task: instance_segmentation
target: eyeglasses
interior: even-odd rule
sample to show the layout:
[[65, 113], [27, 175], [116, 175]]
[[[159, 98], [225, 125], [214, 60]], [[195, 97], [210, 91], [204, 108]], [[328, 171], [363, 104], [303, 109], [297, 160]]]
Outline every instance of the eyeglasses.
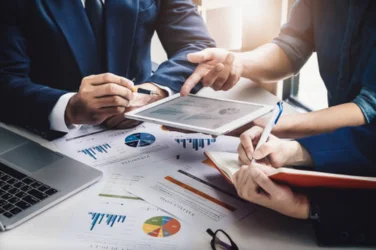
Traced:
[[238, 248], [237, 246], [227, 233], [222, 230], [218, 230], [214, 233], [211, 229], [207, 229], [206, 231], [211, 237], [212, 235], [211, 245], [212, 249], [215, 250], [238, 250]]

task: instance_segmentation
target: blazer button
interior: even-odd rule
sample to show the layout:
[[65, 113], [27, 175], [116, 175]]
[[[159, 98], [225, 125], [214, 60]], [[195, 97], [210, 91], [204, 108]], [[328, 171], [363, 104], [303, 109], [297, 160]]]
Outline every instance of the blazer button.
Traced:
[[347, 232], [341, 232], [340, 235], [340, 241], [345, 242], [347, 241], [349, 237], [349, 233]]
[[47, 138], [47, 134], [44, 132], [41, 133], [41, 134], [43, 138]]

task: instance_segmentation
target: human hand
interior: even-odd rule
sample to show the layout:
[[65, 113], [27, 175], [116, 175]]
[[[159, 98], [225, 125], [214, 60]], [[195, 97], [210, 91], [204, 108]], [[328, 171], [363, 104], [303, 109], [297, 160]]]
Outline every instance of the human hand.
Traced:
[[269, 137], [267, 142], [262, 145], [255, 151], [256, 146], [263, 132], [263, 128], [255, 126], [250, 129], [242, 134], [240, 137], [241, 142], [238, 148], [239, 157], [239, 161], [245, 164], [250, 164], [252, 159], [259, 161], [263, 159], [267, 159], [273, 167], [277, 168], [282, 167], [288, 165], [312, 165], [312, 161], [311, 157], [307, 151], [296, 141], [288, 141], [279, 139], [271, 134]]
[[93, 75], [83, 78], [79, 91], [69, 101], [65, 111], [65, 120], [67, 125], [74, 124], [79, 124], [98, 125], [108, 118], [125, 112], [126, 108], [129, 107], [134, 96], [132, 92], [133, 82], [125, 78], [109, 73], [104, 73], [106, 74]]
[[198, 64], [197, 68], [195, 70], [192, 75], [188, 78], [182, 87], [181, 91], [181, 95], [184, 96], [188, 95], [193, 88], [201, 81], [204, 87], [212, 87], [215, 91], [222, 90], [228, 90], [232, 88], [239, 80], [241, 76], [243, 71], [243, 67], [241, 63], [234, 54], [223, 49], [215, 48], [210, 48], [199, 52], [188, 54], [187, 58], [190, 62]]
[[274, 172], [274, 168], [254, 162], [250, 165], [244, 165], [233, 177], [233, 182], [237, 190], [239, 196], [248, 201], [255, 203], [291, 217], [302, 219], [308, 219], [310, 207], [307, 196], [293, 192], [288, 186], [275, 183], [267, 176]]
[[164, 90], [160, 88], [156, 85], [152, 83], [143, 83], [136, 86], [138, 88], [147, 89], [145, 90], [150, 90], [158, 94], [159, 95], [151, 95], [136, 93], [134, 93], [134, 98], [131, 103], [130, 107], [141, 107], [167, 97], [168, 93]]
[[127, 108], [124, 112], [115, 116], [111, 117], [105, 121], [105, 125], [109, 128], [114, 129], [123, 129], [132, 128], [137, 126], [141, 124], [142, 122], [134, 120], [126, 119], [123, 114], [129, 112], [137, 108], [159, 100], [167, 97], [167, 93], [155, 85], [151, 83], [144, 83], [137, 86], [137, 87], [154, 91], [154, 92], [158, 93], [158, 96], [135, 93], [133, 95], [135, 96], [131, 102], [131, 106]]

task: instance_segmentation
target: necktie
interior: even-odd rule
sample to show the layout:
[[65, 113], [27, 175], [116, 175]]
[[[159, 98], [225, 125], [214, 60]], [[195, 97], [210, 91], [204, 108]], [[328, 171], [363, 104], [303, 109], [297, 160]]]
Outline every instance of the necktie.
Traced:
[[105, 60], [105, 56], [104, 33], [104, 9], [102, 0], [86, 0], [85, 5], [85, 10], [90, 23], [94, 34], [96, 39], [98, 53], [102, 72], [106, 72], [105, 65], [106, 65]]

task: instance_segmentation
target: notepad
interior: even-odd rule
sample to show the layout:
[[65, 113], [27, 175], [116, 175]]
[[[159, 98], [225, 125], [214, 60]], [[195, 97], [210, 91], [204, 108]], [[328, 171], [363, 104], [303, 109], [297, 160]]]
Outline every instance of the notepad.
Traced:
[[[355, 176], [335, 174], [326, 173], [314, 171], [301, 170], [290, 168], [277, 168], [268, 177], [277, 182], [284, 183], [296, 187], [317, 187], [336, 188], [369, 189], [376, 189], [376, 178], [359, 176]], [[238, 154], [234, 153], [220, 152], [205, 152], [206, 156], [210, 159], [219, 172], [232, 184], [233, 175], [241, 168], [241, 164], [238, 160]]]

